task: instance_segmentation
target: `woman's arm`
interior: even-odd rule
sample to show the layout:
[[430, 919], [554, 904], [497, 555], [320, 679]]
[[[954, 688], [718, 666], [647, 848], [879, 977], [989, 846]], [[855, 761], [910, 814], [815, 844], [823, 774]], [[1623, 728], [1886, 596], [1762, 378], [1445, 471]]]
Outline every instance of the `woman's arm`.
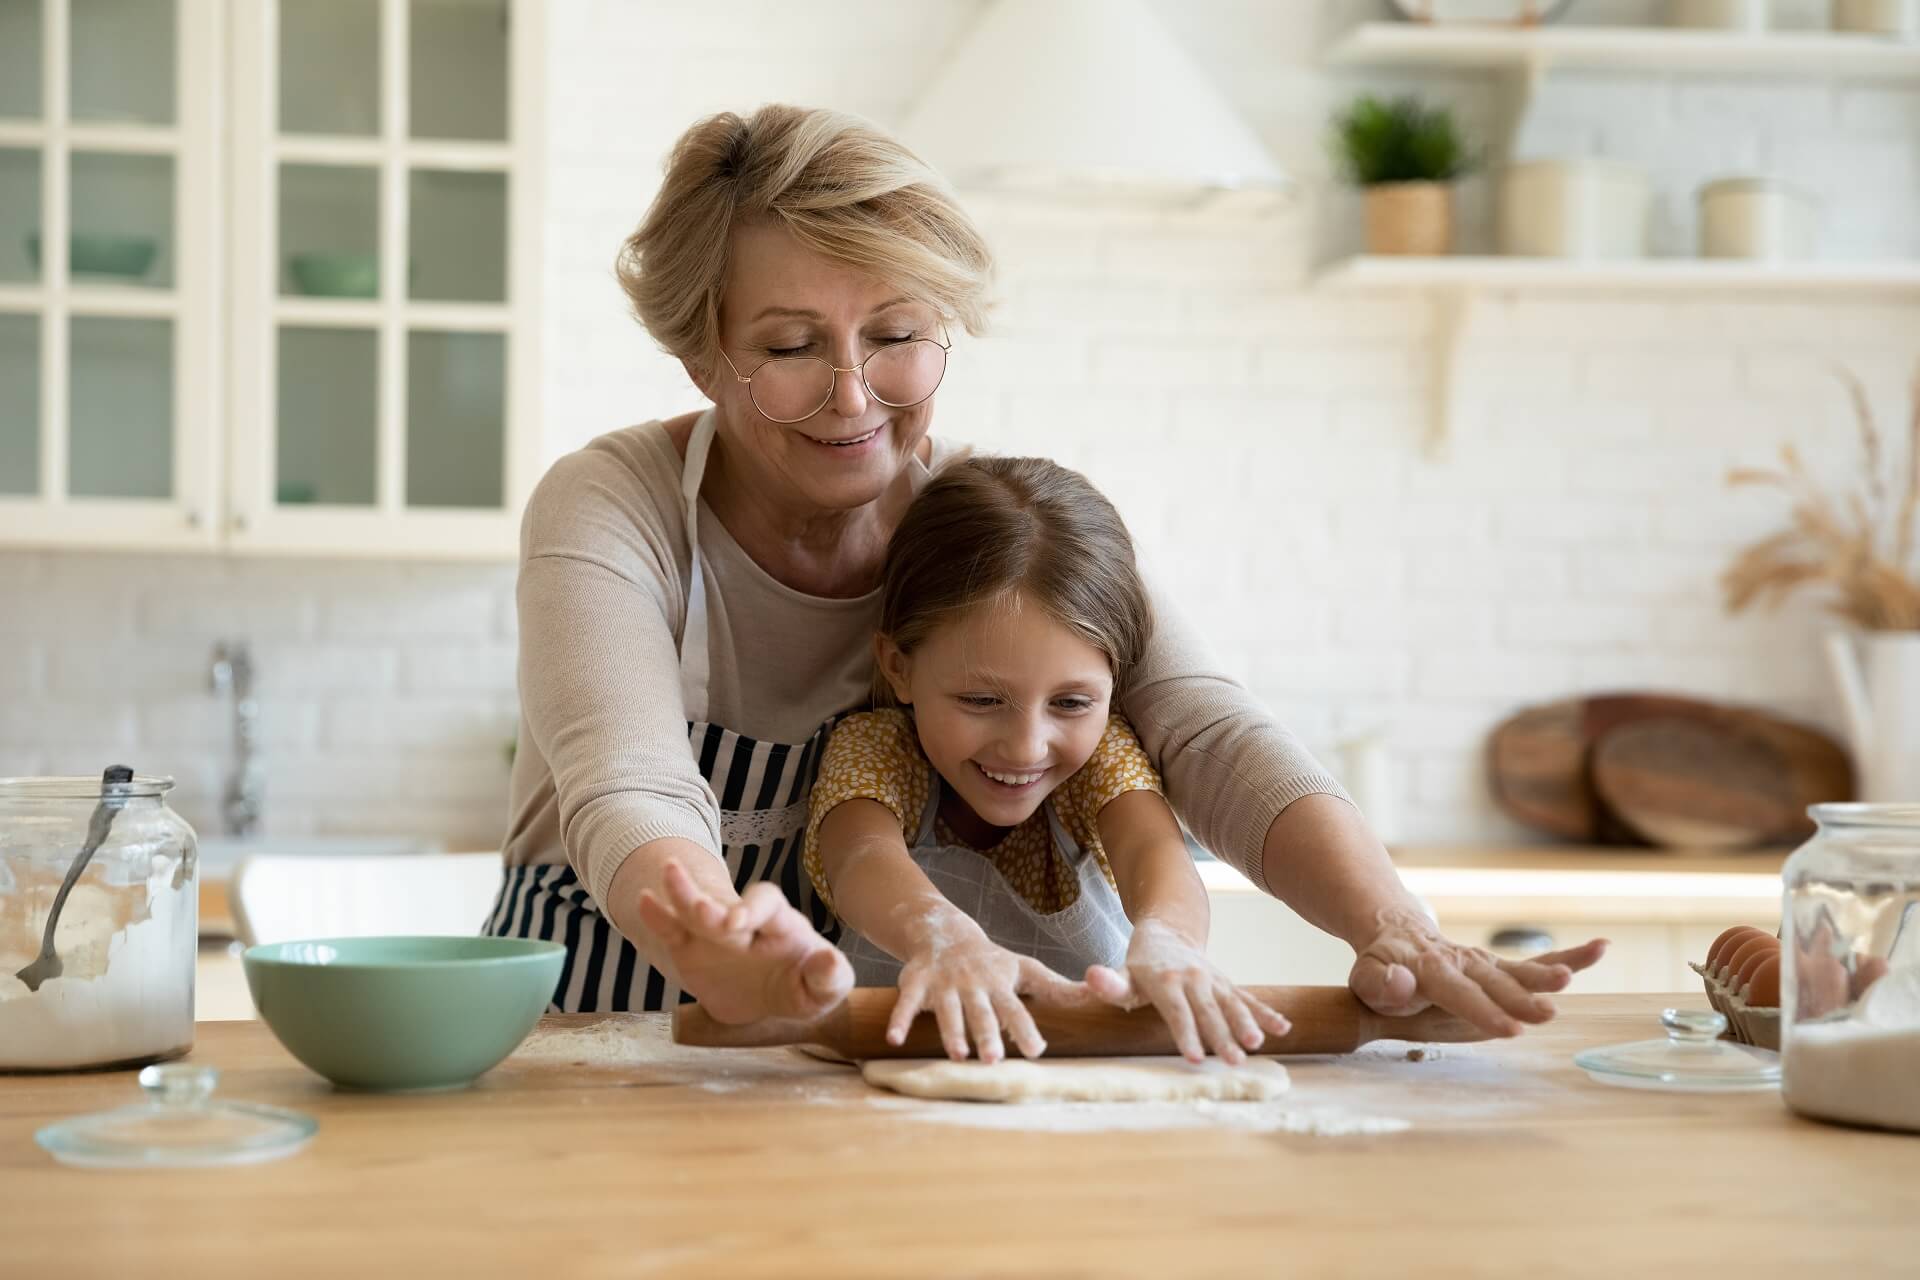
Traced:
[[811, 1016], [839, 1001], [852, 979], [846, 962], [771, 885], [748, 889], [746, 925], [722, 926], [738, 898], [719, 858], [718, 810], [688, 745], [675, 636], [684, 588], [673, 550], [673, 528], [662, 512], [676, 498], [670, 486], [652, 494], [637, 472], [598, 445], [557, 462], [535, 491], [522, 524], [523, 556], [517, 588], [520, 642], [518, 685], [533, 759], [521, 761], [522, 771], [543, 763], [551, 776], [552, 796], [516, 791], [512, 843], [529, 823], [542, 841], [540, 814], [551, 804], [566, 857], [610, 922], [649, 960], [728, 1022], [771, 1016]]
[[1608, 946], [1604, 938], [1528, 960], [1512, 961], [1448, 941], [1400, 881], [1387, 852], [1354, 805], [1331, 796], [1311, 795], [1291, 804], [1274, 818], [1260, 857], [1266, 887], [1308, 921], [1350, 943], [1357, 955], [1348, 983], [1359, 998], [1382, 1015], [1403, 1015], [1437, 1004], [1497, 1036], [1518, 1035], [1523, 1023], [1544, 1023], [1554, 1015], [1554, 1007], [1544, 994], [1567, 987], [1573, 973], [1597, 962]]
[[922, 1008], [934, 1013], [949, 1055], [956, 1060], [968, 1057], [969, 1038], [983, 1063], [1002, 1058], [1002, 1029], [1028, 1059], [1044, 1053], [1045, 1044], [1020, 994], [1069, 995], [1073, 986], [1034, 959], [1017, 955], [993, 944], [977, 923], [943, 896], [909, 854], [897, 815], [878, 800], [854, 797], [833, 806], [818, 826], [819, 860], [836, 914], [848, 925], [903, 963], [898, 997], [888, 1025], [888, 1041], [899, 1045]]
[[1207, 1048], [1236, 1066], [1270, 1034], [1283, 1036], [1290, 1028], [1285, 1018], [1239, 988], [1211, 965], [1205, 954], [1209, 928], [1210, 904], [1169, 805], [1158, 792], [1133, 789], [1107, 802], [1096, 817], [1099, 834], [1121, 901], [1134, 928], [1123, 973], [1098, 965], [1087, 973], [1088, 986], [1099, 996], [1127, 1008], [1152, 1003], [1167, 1021], [1179, 1050], [1191, 1061], [1202, 1062]]
[[1602, 940], [1530, 961], [1508, 961], [1446, 941], [1400, 882], [1383, 847], [1337, 783], [1257, 699], [1216, 664], [1182, 613], [1150, 578], [1155, 621], [1148, 652], [1125, 700], [1125, 713], [1162, 775], [1174, 809], [1204, 845], [1318, 926], [1348, 942], [1357, 952], [1350, 983], [1358, 997], [1383, 1014], [1400, 1014], [1436, 1003], [1493, 1034], [1513, 1035], [1521, 1024], [1551, 1018], [1552, 1006], [1538, 994], [1560, 989], [1604, 952]]

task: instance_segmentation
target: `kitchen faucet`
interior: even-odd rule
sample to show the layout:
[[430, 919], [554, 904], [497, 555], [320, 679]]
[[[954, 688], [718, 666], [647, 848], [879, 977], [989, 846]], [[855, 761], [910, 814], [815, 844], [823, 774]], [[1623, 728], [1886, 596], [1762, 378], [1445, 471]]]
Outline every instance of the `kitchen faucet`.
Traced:
[[232, 697], [234, 752], [222, 799], [222, 817], [226, 833], [241, 838], [254, 834], [260, 822], [264, 797], [264, 772], [258, 757], [258, 703], [253, 691], [254, 670], [250, 650], [244, 641], [222, 640], [214, 646], [209, 674], [211, 690], [217, 695], [226, 694]]

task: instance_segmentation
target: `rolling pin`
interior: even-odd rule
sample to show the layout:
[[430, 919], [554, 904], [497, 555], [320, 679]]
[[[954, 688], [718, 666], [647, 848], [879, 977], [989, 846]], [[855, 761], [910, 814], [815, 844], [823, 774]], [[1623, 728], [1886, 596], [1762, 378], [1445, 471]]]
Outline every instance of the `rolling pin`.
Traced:
[[[692, 1046], [735, 1048], [809, 1044], [850, 1059], [946, 1057], [935, 1018], [929, 1011], [917, 1016], [902, 1045], [888, 1044], [884, 1032], [898, 992], [895, 988], [855, 988], [843, 1003], [818, 1020], [773, 1019], [744, 1024], [716, 1022], [699, 1004], [682, 1004], [673, 1014], [673, 1041]], [[1344, 987], [1259, 986], [1243, 988], [1289, 1019], [1293, 1028], [1287, 1036], [1267, 1038], [1258, 1054], [1343, 1054], [1376, 1039], [1455, 1043], [1489, 1038], [1473, 1025], [1436, 1007], [1411, 1016], [1389, 1017], [1372, 1012]], [[1081, 1006], [1029, 1004], [1049, 1057], [1143, 1056], [1177, 1054], [1170, 1030], [1156, 1009], [1148, 1007], [1127, 1011], [1091, 1001]]]

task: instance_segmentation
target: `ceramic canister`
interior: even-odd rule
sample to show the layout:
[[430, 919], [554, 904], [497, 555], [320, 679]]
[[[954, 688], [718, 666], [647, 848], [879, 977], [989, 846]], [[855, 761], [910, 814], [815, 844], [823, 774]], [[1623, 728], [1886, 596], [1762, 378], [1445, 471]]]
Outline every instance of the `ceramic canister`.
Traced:
[[1630, 259], [1645, 256], [1650, 190], [1646, 175], [1623, 164], [1590, 158], [1539, 160], [1510, 166], [1500, 177], [1497, 203], [1500, 252], [1511, 255], [1585, 259]]
[[1816, 213], [1813, 199], [1795, 188], [1769, 178], [1747, 177], [1723, 179], [1704, 185], [1699, 192], [1699, 252], [1704, 258], [1786, 261], [1808, 259], [1814, 254]]

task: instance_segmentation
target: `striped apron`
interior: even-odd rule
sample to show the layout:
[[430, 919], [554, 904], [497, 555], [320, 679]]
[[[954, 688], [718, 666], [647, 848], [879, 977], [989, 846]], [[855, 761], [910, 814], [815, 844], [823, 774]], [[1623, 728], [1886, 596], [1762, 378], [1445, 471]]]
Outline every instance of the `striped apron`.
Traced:
[[[773, 882], [829, 941], [838, 941], [839, 923], [815, 893], [801, 859], [809, 796], [827, 739], [842, 715], [831, 717], [802, 743], [758, 741], [707, 721], [710, 656], [706, 580], [698, 537], [698, 493], [715, 435], [716, 417], [711, 409], [699, 418], [688, 445], [681, 484], [691, 563], [689, 595], [678, 654], [690, 749], [719, 808], [723, 858], [737, 892], [757, 880]], [[657, 1011], [693, 1001], [612, 927], [570, 865], [544, 864], [510, 867], [483, 933], [564, 942], [567, 953], [550, 1008], [550, 1012]]]

